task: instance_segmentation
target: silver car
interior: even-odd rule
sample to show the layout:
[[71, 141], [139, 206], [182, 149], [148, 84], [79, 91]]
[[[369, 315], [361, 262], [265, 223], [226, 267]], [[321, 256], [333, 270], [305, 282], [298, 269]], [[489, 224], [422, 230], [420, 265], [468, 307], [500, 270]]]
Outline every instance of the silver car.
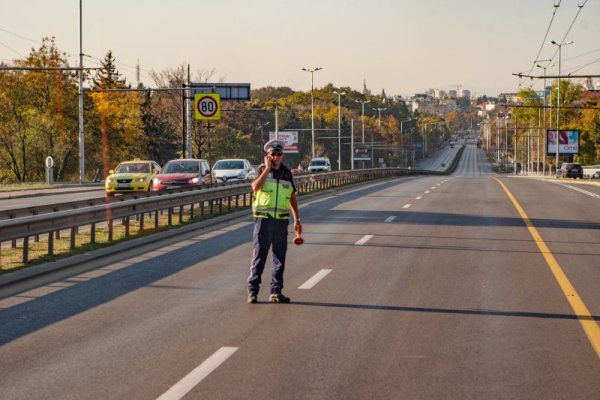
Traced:
[[218, 182], [242, 181], [255, 179], [258, 174], [247, 159], [222, 159], [213, 164], [212, 174], [213, 178]]

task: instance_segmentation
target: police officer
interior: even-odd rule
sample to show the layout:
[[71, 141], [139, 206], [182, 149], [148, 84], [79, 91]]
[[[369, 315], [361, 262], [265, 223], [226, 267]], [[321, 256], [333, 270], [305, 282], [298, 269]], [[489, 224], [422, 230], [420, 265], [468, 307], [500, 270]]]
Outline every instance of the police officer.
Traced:
[[296, 192], [290, 169], [282, 163], [284, 143], [280, 140], [274, 139], [265, 144], [264, 149], [267, 154], [264, 158], [264, 162], [259, 168], [259, 175], [251, 184], [253, 192], [253, 215], [255, 219], [253, 235], [253, 253], [250, 276], [248, 280], [248, 303], [257, 303], [257, 297], [262, 274], [270, 247], [272, 246], [273, 269], [270, 290], [269, 302], [278, 303], [290, 303], [290, 298], [282, 294], [287, 244], [288, 229], [290, 210], [294, 220], [294, 228], [301, 229], [301, 223], [299, 217]]

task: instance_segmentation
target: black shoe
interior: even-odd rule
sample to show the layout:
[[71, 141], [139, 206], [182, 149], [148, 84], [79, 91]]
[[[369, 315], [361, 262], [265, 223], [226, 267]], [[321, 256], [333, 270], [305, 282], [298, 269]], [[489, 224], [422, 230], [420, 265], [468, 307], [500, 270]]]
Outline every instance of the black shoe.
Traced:
[[274, 303], [288, 303], [292, 300], [290, 298], [280, 293], [276, 294], [271, 294], [269, 298], [269, 302]]
[[247, 299], [247, 303], [256, 304], [257, 302], [257, 295], [255, 294], [249, 294]]

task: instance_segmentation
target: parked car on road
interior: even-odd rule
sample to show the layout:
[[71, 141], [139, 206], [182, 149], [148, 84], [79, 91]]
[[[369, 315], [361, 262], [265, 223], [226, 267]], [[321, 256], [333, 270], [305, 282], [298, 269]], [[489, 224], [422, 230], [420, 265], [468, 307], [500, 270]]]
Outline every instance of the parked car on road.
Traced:
[[247, 159], [225, 159], [217, 161], [213, 166], [212, 177], [218, 182], [239, 181], [256, 179], [257, 173], [256, 171]]
[[163, 167], [160, 173], [156, 175], [153, 179], [152, 189], [157, 191], [161, 190], [200, 186], [211, 183], [211, 178], [210, 167], [207, 160], [199, 159], [175, 159], [167, 162]]
[[557, 171], [557, 178], [569, 177], [574, 179], [578, 178], [583, 179], [583, 169], [581, 165], [576, 163], [563, 163]]
[[125, 193], [132, 192], [149, 191], [152, 185], [152, 181], [155, 175], [161, 171], [161, 167], [157, 162], [148, 160], [134, 160], [120, 163], [114, 170], [110, 170], [105, 182], [105, 189], [107, 194], [112, 196], [116, 193]]
[[311, 160], [307, 169], [309, 173], [320, 172], [331, 172], [331, 165], [330, 160], [326, 157], [316, 157]]

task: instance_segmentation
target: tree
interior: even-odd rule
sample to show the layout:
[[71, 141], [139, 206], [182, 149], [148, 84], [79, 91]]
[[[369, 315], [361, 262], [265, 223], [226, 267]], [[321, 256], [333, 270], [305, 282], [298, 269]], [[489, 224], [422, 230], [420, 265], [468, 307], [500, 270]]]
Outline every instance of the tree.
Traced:
[[95, 166], [97, 170], [101, 168], [104, 176], [108, 175], [108, 171], [118, 162], [134, 158], [149, 159], [148, 138], [144, 133], [143, 128], [141, 107], [143, 100], [138, 92], [119, 92], [101, 91], [108, 89], [127, 89], [128, 85], [125, 79], [121, 77], [114, 63], [115, 59], [110, 50], [101, 63], [103, 68], [96, 73], [92, 80], [92, 98], [95, 112], [99, 120], [99, 124], [92, 127], [85, 142], [89, 143], [88, 162]]
[[[45, 71], [41, 69], [29, 71], [4, 71], [0, 80], [0, 93], [2, 93], [3, 110], [8, 110], [3, 114], [0, 129], [0, 143], [2, 150], [2, 157], [7, 163], [2, 175], [5, 179], [21, 181], [40, 180], [44, 177], [44, 161], [47, 156], [54, 157], [59, 179], [68, 172], [72, 151], [77, 143], [76, 133], [77, 119], [75, 111], [77, 89], [73, 76], [67, 72], [59, 71]], [[67, 65], [65, 57], [57, 48], [53, 38], [44, 38], [39, 49], [33, 49], [24, 60], [15, 60], [15, 66], [37, 67], [39, 68], [60, 67]]]

